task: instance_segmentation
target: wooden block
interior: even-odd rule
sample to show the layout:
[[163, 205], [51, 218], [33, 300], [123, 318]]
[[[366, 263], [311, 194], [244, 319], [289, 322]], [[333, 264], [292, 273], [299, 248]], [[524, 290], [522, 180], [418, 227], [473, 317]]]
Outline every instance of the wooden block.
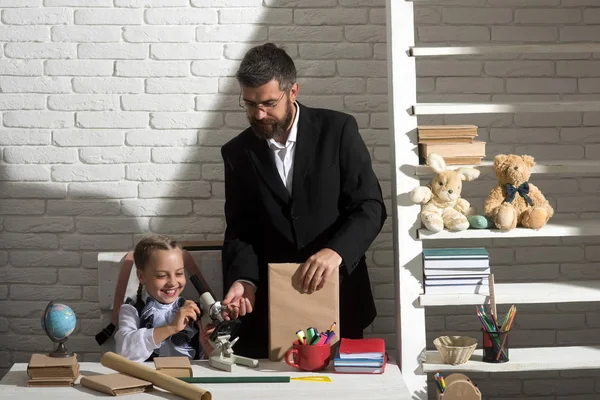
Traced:
[[449, 375], [446, 379], [445, 377], [446, 388], [443, 393], [437, 392], [437, 400], [481, 400], [481, 393], [478, 388], [473, 385], [471, 381], [466, 375], [456, 373]]

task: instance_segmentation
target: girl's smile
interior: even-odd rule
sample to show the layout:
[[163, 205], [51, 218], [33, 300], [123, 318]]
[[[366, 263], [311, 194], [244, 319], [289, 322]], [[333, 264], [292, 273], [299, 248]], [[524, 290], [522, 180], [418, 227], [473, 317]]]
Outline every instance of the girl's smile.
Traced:
[[164, 304], [168, 304], [172, 303], [178, 298], [186, 284], [186, 280], [184, 270], [184, 263], [181, 249], [173, 249], [171, 250], [157, 250], [153, 252], [148, 262], [142, 271], [138, 270], [138, 277], [140, 281], [146, 288], [148, 294], [158, 301]]

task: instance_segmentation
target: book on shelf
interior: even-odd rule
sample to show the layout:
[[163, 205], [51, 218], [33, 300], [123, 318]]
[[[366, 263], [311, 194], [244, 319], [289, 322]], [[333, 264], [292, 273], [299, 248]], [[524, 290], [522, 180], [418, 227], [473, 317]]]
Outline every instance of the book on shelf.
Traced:
[[424, 259], [454, 259], [458, 258], [463, 259], [488, 259], [489, 255], [488, 251], [482, 247], [474, 247], [470, 248], [429, 248], [423, 249], [422, 255]]
[[467, 268], [480, 269], [489, 267], [489, 259], [485, 258], [485, 259], [468, 258], [468, 259], [455, 258], [453, 259], [424, 259], [424, 267], [427, 268]]
[[[444, 157], [444, 162], [445, 160], [446, 165], [461, 166], [467, 166], [478, 165], [482, 164], [484, 157]], [[427, 165], [427, 160], [423, 157], [419, 157], [419, 161], [420, 165]]]
[[[444, 162], [445, 160], [446, 165], [480, 165], [482, 162], [484, 157], [482, 156], [480, 157], [444, 157]], [[425, 163], [425, 161], [422, 162]]]
[[429, 278], [425, 280], [425, 286], [461, 286], [465, 285], [467, 286], [474, 285], [489, 284], [488, 276], [479, 276], [481, 277], [467, 278]]
[[425, 165], [427, 157], [432, 153], [437, 153], [443, 157], [447, 165], [476, 165], [481, 164], [483, 157], [485, 157], [485, 142], [473, 140], [477, 135], [477, 126], [473, 125], [431, 125], [431, 126], [418, 126], [418, 139], [420, 163]]
[[474, 125], [422, 125], [417, 127], [418, 136], [423, 139], [438, 138], [446, 138], [461, 137], [472, 138], [476, 136], [478, 127]]
[[491, 270], [489, 263], [489, 254], [485, 248], [480, 247], [472, 248], [437, 248], [423, 249], [424, 281], [425, 293], [430, 294], [489, 294], [489, 275]]
[[476, 277], [485, 275], [489, 275], [491, 272], [491, 268], [477, 269], [444, 269], [442, 268], [438, 269], [424, 268], [424, 273], [426, 277], [440, 277], [449, 278], [453, 277], [457, 278], [464, 277]]
[[434, 145], [441, 145], [451, 143], [472, 143], [474, 139], [470, 138], [456, 137], [458, 138], [437, 138], [425, 139], [419, 138], [418, 142], [419, 144]]
[[446, 157], [451, 158], [463, 157], [468, 158], [481, 158], [485, 157], [485, 148], [486, 142], [474, 140], [472, 143], [445, 143], [429, 144], [423, 143], [419, 144], [419, 155], [423, 158], [427, 158], [430, 154], [434, 153], [438, 154], [446, 159]]
[[446, 285], [432, 286], [425, 283], [425, 294], [474, 294], [489, 295], [489, 287], [488, 283], [483, 284], [471, 285]]

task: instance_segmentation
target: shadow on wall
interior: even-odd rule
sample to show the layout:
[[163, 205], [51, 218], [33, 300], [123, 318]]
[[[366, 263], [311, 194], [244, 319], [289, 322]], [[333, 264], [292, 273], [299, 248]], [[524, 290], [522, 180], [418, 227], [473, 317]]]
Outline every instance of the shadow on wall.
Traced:
[[[229, 25], [221, 32], [228, 43], [217, 42], [209, 24], [195, 28], [195, 41], [184, 43], [160, 43], [150, 40], [150, 57], [139, 61], [138, 66], [152, 65], [165, 73], [159, 76], [152, 67], [133, 69], [135, 61], [110, 59], [110, 71], [105, 78], [93, 78], [73, 71], [74, 79], [65, 96], [84, 93], [112, 99], [84, 102], [63, 112], [58, 95], [44, 112], [50, 123], [27, 122], [18, 113], [4, 116], [5, 126], [0, 132], [0, 145], [4, 146], [0, 168], [1, 189], [0, 224], [0, 377], [16, 362], [27, 362], [32, 352], [49, 352], [54, 346], [41, 329], [40, 318], [49, 300], [56, 300], [72, 306], [78, 320], [76, 329], [67, 342], [69, 350], [79, 353], [81, 361], [98, 360], [101, 350], [93, 338], [110, 320], [110, 313], [101, 313], [98, 307], [97, 252], [128, 251], [147, 233], [168, 233], [180, 240], [221, 239], [225, 226], [223, 215], [224, 201], [223, 170], [220, 147], [246, 127], [246, 116], [238, 104], [239, 87], [234, 75], [246, 49], [267, 41], [267, 27], [263, 25], [249, 29], [247, 37], [239, 37], [236, 25]], [[263, 7], [260, 13], [248, 13], [248, 23], [272, 22], [271, 8]], [[168, 8], [151, 9], [154, 18], [168, 20]], [[136, 27], [123, 27], [124, 40], [134, 36]], [[34, 94], [34, 102], [42, 102], [41, 110], [45, 109], [46, 95]], [[292, 12], [290, 8], [283, 16], [281, 23], [292, 24]], [[292, 56], [297, 55], [297, 44], [286, 46]], [[101, 64], [108, 57], [91, 55]], [[159, 65], [173, 62], [179, 64], [170, 68]], [[28, 139], [14, 141], [17, 136]], [[181, 42], [180, 38], [165, 41]], [[103, 88], [92, 88], [96, 83]]]

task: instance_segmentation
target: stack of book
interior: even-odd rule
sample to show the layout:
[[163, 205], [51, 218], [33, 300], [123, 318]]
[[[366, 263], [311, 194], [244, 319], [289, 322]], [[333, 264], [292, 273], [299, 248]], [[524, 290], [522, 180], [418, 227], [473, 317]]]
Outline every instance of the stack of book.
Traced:
[[480, 164], [485, 155], [485, 142], [473, 140], [477, 135], [477, 126], [473, 125], [432, 125], [428, 126], [418, 126], [418, 133], [419, 153], [421, 158], [421, 162], [424, 163], [430, 153], [435, 153], [443, 157], [447, 165], [470, 164]]
[[72, 386], [74, 382], [79, 375], [79, 365], [76, 355], [62, 358], [58, 357], [51, 357], [45, 354], [32, 354], [27, 369], [27, 373], [30, 378], [27, 382], [27, 386]]
[[380, 374], [384, 372], [387, 361], [387, 356], [385, 350], [385, 341], [381, 338], [375, 338], [353, 339], [342, 338], [333, 363], [335, 373], [351, 373]]
[[490, 274], [489, 255], [485, 248], [438, 248], [436, 249], [424, 249], [423, 252], [425, 283], [425, 293], [430, 294], [443, 294], [452, 293], [475, 294], [489, 294], [489, 281], [488, 279]]

